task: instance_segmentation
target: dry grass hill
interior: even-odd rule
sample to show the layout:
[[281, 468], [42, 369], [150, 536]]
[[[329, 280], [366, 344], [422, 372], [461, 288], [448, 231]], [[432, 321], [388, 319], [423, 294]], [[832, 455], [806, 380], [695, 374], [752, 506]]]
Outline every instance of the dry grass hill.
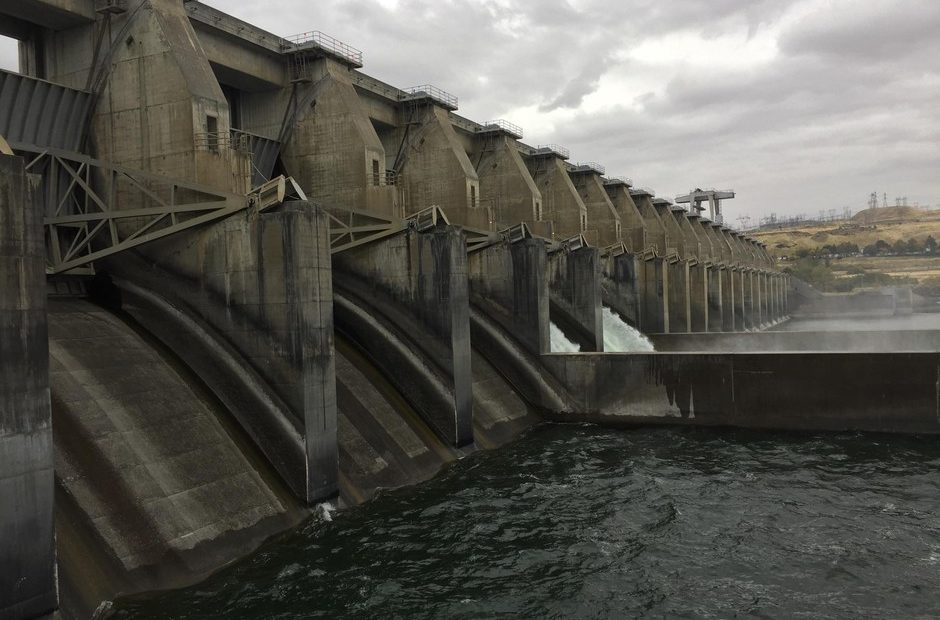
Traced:
[[[922, 246], [930, 235], [940, 243], [940, 211], [931, 211], [910, 207], [888, 207], [861, 211], [851, 219], [752, 233], [767, 244], [768, 248], [780, 261], [781, 266], [793, 265], [798, 257], [807, 253], [816, 254], [824, 246], [851, 243], [862, 249], [881, 240], [893, 246], [897, 241], [907, 241], [913, 239]], [[940, 252], [932, 254], [914, 254], [898, 256], [848, 256], [826, 261], [836, 279], [853, 277], [862, 274], [886, 274], [924, 289], [935, 289], [940, 293]]]

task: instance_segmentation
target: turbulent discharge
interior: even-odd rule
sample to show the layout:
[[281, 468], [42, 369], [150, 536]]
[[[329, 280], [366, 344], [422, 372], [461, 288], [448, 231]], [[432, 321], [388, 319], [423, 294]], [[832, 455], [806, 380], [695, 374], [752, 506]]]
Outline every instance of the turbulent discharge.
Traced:
[[562, 330], [553, 323], [550, 323], [550, 349], [552, 352], [565, 353], [580, 352], [580, 346], [567, 338]]
[[604, 347], [605, 352], [651, 352], [655, 350], [651, 341], [640, 332], [622, 320], [620, 316], [609, 307], [603, 306], [603, 313]]

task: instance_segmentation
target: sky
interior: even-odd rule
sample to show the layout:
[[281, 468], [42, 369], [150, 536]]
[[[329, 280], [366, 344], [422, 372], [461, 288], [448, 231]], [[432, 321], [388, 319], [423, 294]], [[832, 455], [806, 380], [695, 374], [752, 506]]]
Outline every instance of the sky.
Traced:
[[[669, 199], [696, 187], [736, 190], [737, 198], [724, 204], [727, 223], [742, 224], [736, 218], [804, 214], [815, 217], [821, 210], [864, 209], [871, 193], [940, 208], [940, 3], [935, 0], [595, 0], [265, 0], [208, 0], [208, 4], [283, 36], [317, 29], [364, 51], [364, 72], [400, 87], [431, 83], [459, 97], [459, 114], [480, 122], [502, 118], [523, 127], [527, 144], [559, 144], [571, 150], [571, 161], [598, 162], [612, 175], [625, 176]], [[16, 49], [0, 40], [0, 67], [12, 64]]]

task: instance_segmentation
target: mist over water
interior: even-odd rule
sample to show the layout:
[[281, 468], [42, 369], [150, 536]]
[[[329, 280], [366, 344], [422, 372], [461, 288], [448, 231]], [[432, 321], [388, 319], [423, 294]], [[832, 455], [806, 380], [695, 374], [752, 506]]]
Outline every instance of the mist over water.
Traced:
[[652, 617], [724, 618], [746, 616], [782, 618], [935, 617], [940, 613], [940, 475], [940, 445], [935, 438], [866, 435], [801, 435], [666, 428], [625, 431], [561, 425], [541, 427], [513, 445], [467, 457], [428, 483], [384, 494], [364, 506], [333, 513], [331, 522], [320, 518], [198, 586], [152, 599], [118, 603], [117, 618], [434, 618], [529, 617], [601, 618]]
[[803, 318], [793, 319], [774, 327], [772, 331], [784, 331], [788, 332], [801, 331], [897, 331], [940, 330], [940, 313], [915, 313], [915, 314], [866, 318]]
[[651, 352], [655, 350], [653, 344], [647, 337], [624, 321], [618, 314], [608, 307], [604, 305], [603, 312], [604, 346], [605, 352]]

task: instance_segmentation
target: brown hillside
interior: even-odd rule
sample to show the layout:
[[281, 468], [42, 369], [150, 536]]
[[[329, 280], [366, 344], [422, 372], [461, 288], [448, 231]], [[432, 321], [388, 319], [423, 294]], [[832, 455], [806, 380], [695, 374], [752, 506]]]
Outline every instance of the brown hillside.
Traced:
[[867, 209], [859, 212], [852, 217], [853, 222], [861, 224], [869, 224], [890, 221], [898, 222], [913, 221], [924, 218], [928, 218], [932, 215], [928, 211], [913, 207], [896, 206], [883, 208]]

